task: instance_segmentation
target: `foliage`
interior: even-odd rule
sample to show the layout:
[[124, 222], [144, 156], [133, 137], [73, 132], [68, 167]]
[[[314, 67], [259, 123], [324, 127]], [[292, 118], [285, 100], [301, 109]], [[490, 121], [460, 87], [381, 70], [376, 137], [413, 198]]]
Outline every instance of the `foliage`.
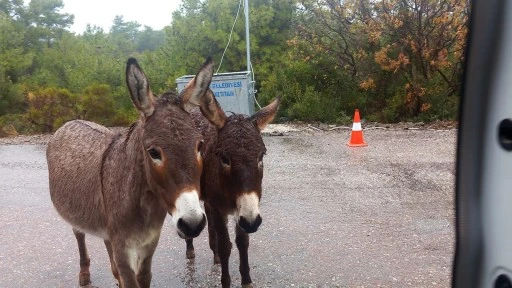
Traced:
[[32, 132], [32, 128], [26, 118], [24, 114], [8, 114], [0, 117], [0, 137], [13, 136], [20, 134], [24, 134]]
[[[279, 95], [283, 98], [278, 119], [349, 123], [354, 109], [360, 109], [363, 117], [373, 121], [393, 122], [406, 120], [423, 121], [455, 119], [458, 108], [469, 8], [464, 0], [417, 1], [409, 0], [282, 0], [250, 0], [251, 55], [259, 101], [263, 106]], [[124, 76], [124, 67], [128, 57], [138, 57], [149, 79], [152, 90], [156, 95], [176, 87], [175, 78], [194, 73], [207, 56], [212, 56], [222, 72], [246, 71], [245, 19], [242, 4], [236, 25], [232, 23], [242, 0], [183, 0], [179, 10], [174, 12], [172, 21], [164, 30], [155, 30], [133, 21], [125, 21], [122, 16], [116, 16], [109, 31], [90, 25], [81, 35], [68, 31], [74, 16], [62, 12], [63, 0], [0, 0], [0, 128], [23, 133], [35, 131], [52, 131], [69, 119], [82, 118], [108, 125], [127, 125], [139, 117], [127, 92]], [[228, 49], [224, 52], [232, 27], [233, 32]]]
[[26, 115], [30, 122], [38, 127], [37, 129], [43, 132], [52, 132], [61, 126], [66, 122], [70, 120], [79, 118], [81, 113], [78, 107], [77, 98], [66, 89], [52, 88], [44, 88], [33, 92], [29, 92], [27, 97], [28, 107]]
[[98, 85], [93, 85], [86, 88], [80, 100], [80, 109], [84, 119], [86, 120], [104, 124], [109, 124], [112, 117], [112, 113], [114, 110], [114, 101], [111, 90], [109, 86], [105, 84]]
[[45, 47], [51, 47], [54, 42], [61, 37], [65, 30], [73, 24], [74, 16], [66, 13], [62, 13], [58, 11], [64, 7], [62, 0], [31, 0], [28, 6], [24, 10], [22, 19], [27, 29], [27, 38], [34, 47], [43, 47], [42, 43], [46, 44]]
[[[175, 87], [175, 79], [186, 74], [195, 74], [198, 66], [209, 55], [213, 57], [219, 65], [226, 46], [228, 42], [229, 36], [240, 2], [236, 0], [211, 0], [202, 2], [194, 0], [184, 0], [179, 11], [174, 12], [172, 24], [166, 28], [166, 41], [159, 51], [158, 57], [163, 61], [158, 71], [172, 71], [165, 81], [165, 85], [169, 87]], [[295, 1], [291, 0], [274, 1], [268, 0], [255, 0], [250, 2], [251, 36], [251, 58], [253, 67], [257, 76], [264, 79], [270, 75], [271, 71], [281, 64], [280, 59], [285, 55], [288, 48], [285, 44], [287, 39], [292, 33], [291, 27]], [[229, 46], [225, 53], [219, 72], [227, 72], [244, 71], [248, 69], [246, 62], [245, 26], [242, 5]]]
[[[430, 114], [438, 118], [453, 118], [458, 96], [462, 71], [463, 54], [467, 29], [468, 9], [466, 1], [458, 0], [428, 1], [395, 0], [387, 1], [362, 1], [302, 0], [301, 4], [303, 8], [299, 14], [300, 19], [295, 40], [305, 48], [302, 54], [311, 59], [327, 58], [335, 67], [351, 77], [352, 81], [357, 82], [369, 101], [368, 114], [381, 114], [381, 120], [394, 121], [417, 117]], [[451, 111], [450, 112], [433, 115], [432, 111]], [[451, 105], [448, 110], [440, 106]]]
[[33, 53], [25, 51], [23, 47], [24, 39], [24, 32], [21, 26], [8, 18], [4, 12], [0, 12], [0, 115], [11, 113], [20, 113], [24, 106], [23, 99], [23, 88], [21, 82], [25, 72], [32, 64]]

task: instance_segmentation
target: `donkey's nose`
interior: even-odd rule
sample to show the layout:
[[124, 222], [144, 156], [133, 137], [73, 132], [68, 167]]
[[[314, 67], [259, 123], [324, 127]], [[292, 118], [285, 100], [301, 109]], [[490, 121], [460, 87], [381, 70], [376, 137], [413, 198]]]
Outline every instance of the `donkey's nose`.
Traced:
[[206, 217], [204, 213], [202, 213], [202, 216], [198, 222], [196, 219], [185, 220], [182, 216], [182, 218], [178, 219], [177, 224], [178, 234], [183, 238], [194, 238], [198, 236], [202, 231], [204, 228], [206, 224]]
[[252, 222], [248, 221], [245, 217], [241, 216], [239, 218], [238, 224], [243, 231], [247, 233], [253, 233], [257, 231], [262, 222], [262, 219], [260, 215], [257, 215], [257, 216]]

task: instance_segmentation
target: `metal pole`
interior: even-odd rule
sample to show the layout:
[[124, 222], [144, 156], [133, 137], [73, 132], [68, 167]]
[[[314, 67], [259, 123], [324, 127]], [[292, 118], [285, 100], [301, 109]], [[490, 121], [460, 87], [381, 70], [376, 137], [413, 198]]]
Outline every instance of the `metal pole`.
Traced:
[[[251, 67], [250, 50], [250, 45], [249, 26], [249, 5], [248, 0], [244, 0], [245, 23], [246, 35], [246, 43], [247, 63], [247, 71], [251, 71]], [[252, 74], [251, 77], [252, 79]]]

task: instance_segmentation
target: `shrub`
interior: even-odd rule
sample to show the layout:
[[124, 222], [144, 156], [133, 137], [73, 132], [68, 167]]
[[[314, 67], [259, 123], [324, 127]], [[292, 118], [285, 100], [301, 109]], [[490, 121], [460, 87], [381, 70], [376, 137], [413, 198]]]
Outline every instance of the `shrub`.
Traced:
[[115, 114], [114, 109], [114, 101], [111, 90], [109, 85], [103, 84], [93, 85], [87, 87], [82, 95], [80, 99], [80, 108], [83, 112], [83, 118], [87, 120], [99, 123], [105, 125], [110, 125]]
[[0, 137], [15, 136], [19, 134], [23, 134], [31, 132], [31, 124], [27, 120], [25, 114], [8, 114], [0, 117]]
[[77, 103], [77, 98], [66, 89], [50, 88], [45, 88], [33, 92], [29, 92], [27, 96], [28, 108], [26, 115], [28, 121], [36, 126], [36, 129], [41, 132], [53, 132], [68, 121], [79, 117], [80, 113]]

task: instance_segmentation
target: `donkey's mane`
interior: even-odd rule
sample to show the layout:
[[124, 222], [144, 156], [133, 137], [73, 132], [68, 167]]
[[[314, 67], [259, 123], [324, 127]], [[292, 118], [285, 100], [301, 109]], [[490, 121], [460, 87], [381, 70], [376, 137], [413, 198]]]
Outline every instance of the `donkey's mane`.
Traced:
[[174, 91], [169, 91], [165, 92], [157, 98], [157, 105], [163, 105], [176, 104], [176, 105], [181, 103], [181, 99], [179, 98], [177, 93]]
[[228, 121], [239, 122], [239, 121], [243, 121], [248, 118], [248, 116], [243, 114], [236, 114], [232, 112], [231, 111], [232, 115], [228, 116]]
[[130, 126], [125, 139], [124, 142], [124, 143], [125, 148], [127, 144], [130, 137], [135, 129], [135, 128], [137, 125], [139, 121], [134, 121], [136, 122], [133, 122]]

